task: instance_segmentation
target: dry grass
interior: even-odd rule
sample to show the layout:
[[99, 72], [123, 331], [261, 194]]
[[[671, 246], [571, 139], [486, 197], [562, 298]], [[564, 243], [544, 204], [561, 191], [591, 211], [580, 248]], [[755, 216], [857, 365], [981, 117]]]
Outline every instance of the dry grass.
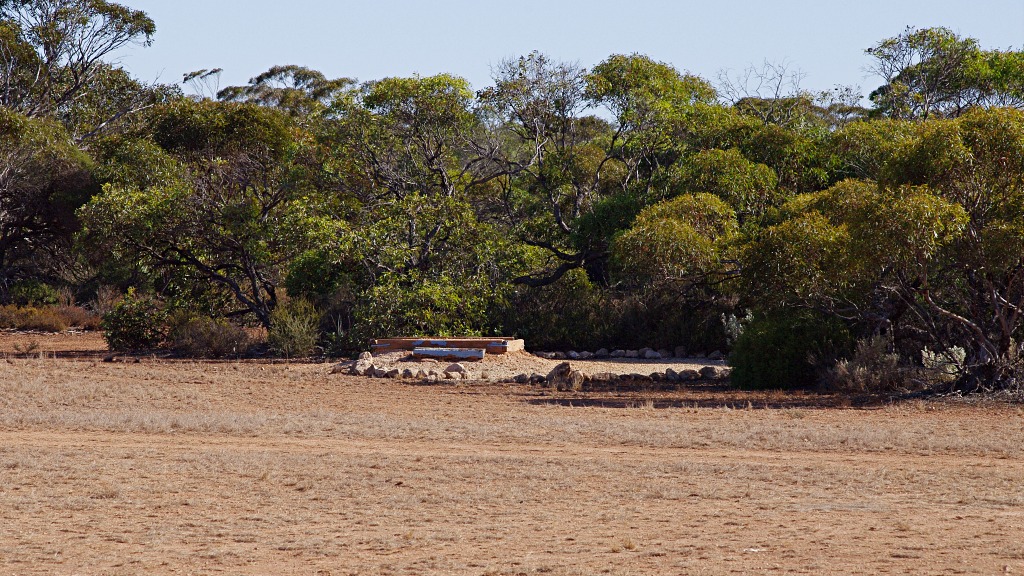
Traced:
[[[0, 428], [155, 433], [212, 433], [250, 436], [330, 437], [352, 439], [420, 440], [433, 442], [561, 444], [567, 442], [597, 445], [676, 449], [742, 448], [748, 450], [942, 454], [981, 457], [1021, 457], [1024, 451], [1023, 407], [1011, 405], [983, 406], [989, 428], [981, 434], [973, 418], [949, 417], [973, 408], [954, 404], [919, 401], [864, 410], [762, 409], [747, 401], [715, 408], [688, 407], [685, 402], [658, 402], [656, 398], [642, 397], [622, 402], [629, 410], [541, 403], [530, 407], [525, 401], [537, 398], [529, 387], [453, 387], [423, 388], [387, 382], [328, 377], [323, 365], [268, 365], [248, 363], [178, 363], [106, 364], [97, 362], [21, 359], [0, 363]], [[433, 396], [448, 400], [487, 393], [518, 409], [480, 422], [476, 410], [397, 406], [398, 417], [391, 406], [380, 406], [393, 398]], [[347, 405], [346, 394], [377, 390], [383, 395], [364, 409]], [[343, 396], [306, 403], [310, 386], [331, 390], [340, 382]]]
[[913, 572], [984, 573], [1024, 570], [1024, 494], [1019, 487], [1024, 465], [1024, 414], [1018, 406], [918, 402], [872, 409], [758, 408], [774, 399], [703, 392], [623, 397], [620, 408], [563, 405], [525, 386], [405, 386], [399, 382], [327, 377], [326, 366], [231, 363], [107, 364], [102, 362], [28, 359], [0, 361], [0, 574], [155, 574], [220, 572], [274, 574], [600, 574]]

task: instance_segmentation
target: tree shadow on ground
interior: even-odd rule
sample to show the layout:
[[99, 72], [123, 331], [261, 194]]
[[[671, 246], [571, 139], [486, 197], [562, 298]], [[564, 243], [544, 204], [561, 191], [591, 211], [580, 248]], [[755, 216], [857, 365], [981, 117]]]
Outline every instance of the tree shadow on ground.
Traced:
[[616, 409], [671, 409], [699, 408], [712, 409], [761, 409], [768, 410], [791, 409], [876, 409], [912, 398], [908, 396], [836, 394], [802, 390], [796, 391], [747, 391], [737, 390], [724, 385], [709, 385], [681, 388], [673, 391], [653, 390], [642, 390], [568, 393], [564, 392], [542, 391], [543, 396], [523, 400], [530, 405], [548, 405], [570, 407], [590, 407]]

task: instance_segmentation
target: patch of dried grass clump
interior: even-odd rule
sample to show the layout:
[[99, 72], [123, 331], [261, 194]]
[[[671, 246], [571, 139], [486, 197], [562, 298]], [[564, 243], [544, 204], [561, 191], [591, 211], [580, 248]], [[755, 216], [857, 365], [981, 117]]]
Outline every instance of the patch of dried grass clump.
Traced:
[[71, 305], [49, 306], [26, 306], [6, 305], [0, 307], [0, 329], [47, 332], [62, 332], [73, 327], [88, 330], [96, 330], [99, 326], [100, 320], [99, 316], [81, 307]]
[[62, 305], [55, 308], [56, 313], [63, 318], [69, 327], [82, 329], [90, 331], [99, 330], [102, 319], [100, 314], [88, 309], [75, 305]]

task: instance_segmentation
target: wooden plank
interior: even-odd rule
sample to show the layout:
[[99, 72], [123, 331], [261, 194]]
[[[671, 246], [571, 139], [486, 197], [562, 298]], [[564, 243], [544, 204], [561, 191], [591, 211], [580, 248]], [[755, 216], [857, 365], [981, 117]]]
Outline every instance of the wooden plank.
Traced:
[[392, 338], [375, 340], [371, 349], [376, 353], [385, 353], [391, 351], [412, 350], [418, 347], [431, 348], [466, 348], [483, 349], [492, 354], [504, 354], [508, 352], [516, 352], [525, 350], [525, 341], [517, 339], [500, 337], [493, 338]]
[[393, 350], [412, 350], [417, 347], [436, 347], [440, 348], [448, 346], [448, 341], [445, 339], [404, 338], [394, 338], [390, 339], [383, 339], [373, 340], [372, 348], [376, 350], [378, 349], [382, 351]]
[[486, 354], [485, 349], [449, 348], [439, 348], [417, 347], [413, 349], [413, 355], [420, 358], [429, 358], [449, 360], [474, 361], [483, 360]]

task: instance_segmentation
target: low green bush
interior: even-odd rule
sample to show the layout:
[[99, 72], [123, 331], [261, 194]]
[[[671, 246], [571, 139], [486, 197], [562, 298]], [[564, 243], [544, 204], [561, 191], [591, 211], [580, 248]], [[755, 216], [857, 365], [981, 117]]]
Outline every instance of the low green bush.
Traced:
[[437, 278], [422, 277], [404, 278], [394, 275], [385, 275], [378, 283], [361, 296], [353, 310], [354, 328], [352, 339], [363, 346], [370, 340], [388, 335], [471, 336], [481, 334], [486, 327], [488, 306], [495, 299], [501, 299], [480, 278], [462, 283], [447, 277]]
[[111, 350], [121, 352], [151, 349], [162, 344], [166, 336], [166, 328], [167, 314], [160, 302], [151, 296], [137, 295], [133, 289], [129, 289], [128, 293], [116, 303], [111, 311], [104, 315], [101, 324], [108, 346]]
[[48, 306], [57, 304], [60, 300], [60, 294], [58, 290], [51, 286], [35, 280], [25, 280], [13, 284], [9, 289], [8, 294], [11, 302], [17, 305], [24, 306]]

